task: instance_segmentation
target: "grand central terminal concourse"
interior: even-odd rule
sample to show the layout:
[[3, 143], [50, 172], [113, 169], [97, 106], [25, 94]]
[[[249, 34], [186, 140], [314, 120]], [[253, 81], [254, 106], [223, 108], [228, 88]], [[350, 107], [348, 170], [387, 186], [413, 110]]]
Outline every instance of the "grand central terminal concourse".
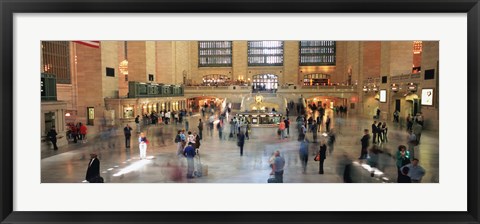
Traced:
[[242, 183], [265, 184], [300, 183], [439, 183], [439, 42], [418, 40], [402, 41], [272, 40], [163, 41], [41, 41], [41, 183]]

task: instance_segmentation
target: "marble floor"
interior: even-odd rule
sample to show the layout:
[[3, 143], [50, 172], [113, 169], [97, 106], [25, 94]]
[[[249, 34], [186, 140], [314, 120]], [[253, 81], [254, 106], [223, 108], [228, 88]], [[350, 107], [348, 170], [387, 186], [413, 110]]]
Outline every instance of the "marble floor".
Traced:
[[[132, 137], [132, 144], [130, 149], [125, 148], [123, 132], [123, 127], [107, 140], [103, 140], [99, 137], [90, 136], [87, 143], [70, 143], [56, 151], [49, 148], [42, 148], [41, 169], [41, 183], [81, 183], [84, 179], [91, 151], [97, 153], [101, 163], [100, 172], [106, 183], [267, 183], [270, 171], [268, 164], [268, 159], [275, 150], [279, 150], [286, 161], [284, 177], [284, 182], [293, 183], [343, 183], [343, 170], [346, 163], [352, 163], [352, 178], [354, 182], [369, 183], [395, 182], [397, 174], [395, 160], [392, 156], [397, 150], [397, 145], [406, 144], [407, 134], [405, 128], [401, 128], [397, 124], [389, 123], [388, 143], [383, 143], [381, 147], [385, 153], [381, 154], [379, 161], [379, 169], [375, 171], [375, 175], [371, 177], [371, 168], [362, 160], [358, 160], [360, 152], [360, 139], [363, 134], [363, 129], [371, 127], [372, 119], [349, 116], [345, 118], [332, 118], [332, 127], [337, 131], [337, 139], [333, 153], [327, 155], [324, 166], [325, 174], [318, 175], [319, 163], [312, 160], [319, 146], [314, 143], [310, 144], [310, 153], [306, 174], [302, 173], [298, 152], [300, 144], [297, 140], [295, 117], [289, 117], [292, 122], [289, 138], [280, 140], [276, 133], [276, 128], [253, 127], [250, 139], [246, 141], [242, 158], [235, 140], [220, 139], [216, 130], [211, 135], [206, 129], [203, 134], [204, 139], [200, 148], [201, 164], [208, 166], [208, 175], [191, 179], [186, 179], [186, 159], [176, 155], [176, 145], [174, 139], [177, 130], [186, 127], [180, 124], [158, 125], [151, 125], [143, 128], [150, 142], [147, 152], [147, 160], [140, 160], [136, 133]], [[424, 131], [422, 135], [422, 142], [417, 148], [419, 163], [427, 171], [423, 179], [422, 183], [439, 183], [439, 147], [438, 132]], [[199, 114], [189, 117], [191, 127], [197, 127]], [[308, 133], [307, 138], [312, 140], [312, 134]], [[224, 137], [228, 137], [228, 133], [224, 132]], [[223, 130], [229, 130], [228, 126]]]

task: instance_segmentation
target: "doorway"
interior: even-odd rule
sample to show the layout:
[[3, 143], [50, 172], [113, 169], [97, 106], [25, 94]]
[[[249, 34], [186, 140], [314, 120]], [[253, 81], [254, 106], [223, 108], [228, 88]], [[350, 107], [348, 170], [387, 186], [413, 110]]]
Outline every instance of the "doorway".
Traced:
[[395, 102], [395, 111], [401, 112], [401, 100], [400, 99], [396, 99]]
[[45, 120], [45, 133], [47, 133], [49, 132], [51, 128], [55, 126], [55, 113], [53, 112], [49, 112], [44, 114]]
[[92, 126], [94, 125], [94, 121], [95, 115], [94, 107], [87, 107], [87, 125], [91, 125]]

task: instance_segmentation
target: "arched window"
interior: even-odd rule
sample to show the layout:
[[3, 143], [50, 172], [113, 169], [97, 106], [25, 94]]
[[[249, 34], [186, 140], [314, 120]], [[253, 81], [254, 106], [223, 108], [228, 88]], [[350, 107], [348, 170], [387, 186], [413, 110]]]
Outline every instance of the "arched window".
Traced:
[[276, 90], [278, 87], [278, 76], [274, 74], [259, 74], [261, 75], [257, 75], [253, 76], [253, 85], [252, 87], [254, 92], [256, 92], [267, 91], [267, 92]]

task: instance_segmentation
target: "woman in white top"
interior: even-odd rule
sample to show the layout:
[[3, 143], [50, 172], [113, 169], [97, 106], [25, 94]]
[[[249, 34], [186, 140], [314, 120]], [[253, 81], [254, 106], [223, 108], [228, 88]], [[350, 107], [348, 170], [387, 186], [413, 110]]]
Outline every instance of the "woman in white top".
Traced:
[[139, 147], [140, 155], [140, 159], [145, 159], [146, 157], [146, 153], [148, 141], [147, 138], [146, 138], [144, 133], [143, 132], [140, 134], [139, 141]]

